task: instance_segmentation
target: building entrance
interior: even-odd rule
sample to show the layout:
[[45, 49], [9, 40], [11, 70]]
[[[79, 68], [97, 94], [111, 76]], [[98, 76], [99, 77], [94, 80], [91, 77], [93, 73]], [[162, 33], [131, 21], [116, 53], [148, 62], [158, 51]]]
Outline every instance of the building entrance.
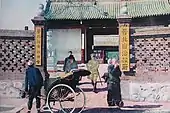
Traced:
[[94, 53], [97, 59], [100, 63], [107, 63], [107, 60], [110, 58], [118, 58], [119, 56], [119, 39], [118, 32], [117, 28], [99, 28], [101, 29], [97, 28], [99, 29], [91, 29], [87, 30], [86, 43], [86, 63], [90, 58], [90, 54], [93, 53]]
[[97, 60], [101, 63], [108, 63], [108, 60], [111, 59], [115, 58], [118, 59], [119, 57], [119, 51], [118, 46], [106, 46], [108, 47], [102, 46], [94, 46], [93, 52], [95, 55]]

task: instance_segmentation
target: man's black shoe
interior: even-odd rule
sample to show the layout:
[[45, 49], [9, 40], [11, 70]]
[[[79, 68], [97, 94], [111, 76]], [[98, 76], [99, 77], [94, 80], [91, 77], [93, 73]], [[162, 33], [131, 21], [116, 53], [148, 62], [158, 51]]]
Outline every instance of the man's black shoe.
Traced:
[[41, 113], [41, 111], [39, 110], [37, 110], [37, 113]]
[[109, 101], [108, 106], [115, 106], [115, 103], [114, 102], [110, 102]]
[[98, 93], [98, 92], [95, 88], [93, 91], [94, 93]]

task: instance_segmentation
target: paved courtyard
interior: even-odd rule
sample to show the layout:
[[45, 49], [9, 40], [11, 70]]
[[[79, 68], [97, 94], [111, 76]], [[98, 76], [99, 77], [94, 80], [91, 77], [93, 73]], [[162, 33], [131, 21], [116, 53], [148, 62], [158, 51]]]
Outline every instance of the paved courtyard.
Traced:
[[[84, 93], [85, 91], [86, 99], [86, 106], [84, 112], [85, 113], [114, 113], [112, 112], [121, 113], [123, 112], [128, 113], [145, 113], [143, 112], [150, 113], [160, 113], [160, 110], [163, 113], [170, 113], [170, 103], [166, 102], [159, 103], [143, 102], [136, 102], [125, 100], [124, 101], [124, 107], [119, 110], [113, 107], [109, 107], [107, 106], [106, 97], [107, 92], [106, 88], [106, 84], [104, 82], [102, 86], [99, 82], [98, 85], [98, 93], [93, 93], [92, 90], [92, 85], [90, 84], [90, 80], [88, 80], [85, 76], [81, 82], [83, 84], [79, 86], [83, 89]], [[25, 107], [24, 109], [19, 112], [21, 113], [26, 113], [27, 108]], [[32, 110], [32, 113], [36, 113], [35, 105]], [[47, 112], [42, 112], [45, 113], [49, 113]]]

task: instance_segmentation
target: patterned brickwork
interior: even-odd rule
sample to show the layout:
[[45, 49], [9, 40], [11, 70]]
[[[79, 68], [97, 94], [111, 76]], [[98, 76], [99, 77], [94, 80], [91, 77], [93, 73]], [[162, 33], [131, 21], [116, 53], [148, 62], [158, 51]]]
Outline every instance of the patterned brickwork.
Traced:
[[[15, 74], [24, 73], [26, 67], [25, 63], [30, 59], [34, 59], [34, 44], [33, 40], [22, 40], [6, 39], [0, 39], [0, 70], [1, 74], [0, 79], [2, 76], [2, 80], [4, 75], [6, 79], [7, 75], [6, 74], [8, 73], [8, 78], [11, 78], [18, 76]], [[14, 74], [17, 76], [13, 76]], [[10, 72], [11, 75], [9, 75]]]
[[[141, 77], [144, 77], [139, 79], [143, 80], [147, 78], [148, 79], [154, 79], [150, 76], [153, 75], [168, 75], [169, 72], [170, 74], [170, 35], [168, 34], [153, 34], [151, 35], [137, 34], [130, 37], [130, 63], [131, 67], [130, 72], [134, 73], [138, 76], [139, 75], [146, 75]], [[25, 32], [20, 31], [20, 32], [16, 31], [11, 33], [12, 32], [7, 31], [5, 32], [0, 30], [0, 80], [7, 79], [23, 79], [26, 67], [26, 62], [30, 59], [34, 59], [34, 39], [33, 30], [32, 32], [24, 31]], [[25, 38], [24, 36], [25, 33]]]
[[33, 37], [10, 37], [4, 36], [6, 37], [0, 36], [0, 80], [10, 79], [11, 80], [22, 79], [24, 78], [23, 74], [24, 75], [26, 67], [26, 62], [30, 59], [34, 60], [34, 41]]
[[150, 72], [154, 71], [157, 72], [168, 72], [170, 68], [170, 37], [168, 36], [159, 35], [159, 36], [160, 37], [156, 36], [156, 39], [154, 35], [153, 36], [149, 36], [145, 37], [145, 36], [134, 37], [135, 56], [137, 69], [139, 70], [137, 74], [141, 72], [141, 71]]

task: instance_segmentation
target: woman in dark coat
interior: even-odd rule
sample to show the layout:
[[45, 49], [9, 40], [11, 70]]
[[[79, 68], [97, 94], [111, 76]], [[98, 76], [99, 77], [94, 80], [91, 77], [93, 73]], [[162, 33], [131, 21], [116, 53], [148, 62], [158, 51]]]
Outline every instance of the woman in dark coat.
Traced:
[[109, 106], [113, 106], [118, 105], [116, 106], [122, 107], [123, 105], [122, 99], [121, 96], [120, 81], [120, 77], [122, 73], [119, 67], [118, 62], [116, 59], [111, 59], [113, 60], [110, 60], [108, 68], [108, 73], [107, 84], [108, 88], [107, 101]]

